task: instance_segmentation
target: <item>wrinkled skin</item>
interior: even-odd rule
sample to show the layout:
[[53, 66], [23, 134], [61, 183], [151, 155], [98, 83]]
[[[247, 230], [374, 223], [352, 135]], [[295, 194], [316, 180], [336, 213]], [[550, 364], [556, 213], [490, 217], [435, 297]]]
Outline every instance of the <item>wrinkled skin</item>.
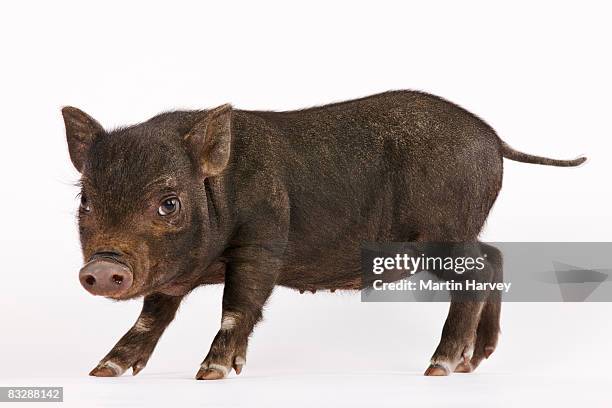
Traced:
[[[136, 126], [106, 131], [92, 118], [76, 108], [63, 108], [70, 158], [81, 175], [82, 201], [79, 213], [79, 228], [85, 263], [105, 259], [107, 268], [118, 264], [133, 277], [124, 290], [108, 297], [121, 300], [144, 296], [141, 317], [91, 373], [96, 376], [118, 376], [131, 367], [135, 374], [143, 369], [164, 330], [172, 320], [183, 297], [198, 285], [224, 283], [222, 324], [195, 378], [201, 379], [223, 379], [233, 368], [238, 374], [245, 363], [249, 335], [262, 316], [262, 308], [276, 284], [307, 291], [361, 288], [359, 248], [362, 242], [422, 241], [443, 242], [475, 242], [501, 187], [503, 157], [540, 164], [573, 165], [578, 163], [541, 158], [516, 152], [500, 141], [493, 130], [478, 118], [446, 100], [418, 92], [400, 91], [295, 112], [258, 112], [233, 110], [228, 104], [209, 111], [166, 112]], [[500, 299], [493, 297], [482, 302], [452, 302], [439, 344], [426, 375], [446, 375], [453, 371], [470, 372], [495, 349], [499, 328]], [[490, 280], [501, 280], [501, 256], [488, 247]]]

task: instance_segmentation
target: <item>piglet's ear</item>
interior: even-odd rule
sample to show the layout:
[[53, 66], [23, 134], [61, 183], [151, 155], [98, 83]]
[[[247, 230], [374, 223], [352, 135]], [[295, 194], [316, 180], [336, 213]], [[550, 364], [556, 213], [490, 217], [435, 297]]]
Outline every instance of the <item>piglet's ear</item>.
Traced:
[[232, 107], [228, 103], [208, 111], [203, 118], [198, 121], [190, 131], [185, 138], [189, 144], [194, 158], [204, 177], [216, 176], [224, 170], [229, 162], [231, 141], [231, 125]]
[[69, 152], [72, 163], [79, 172], [83, 171], [86, 156], [90, 146], [94, 139], [99, 135], [104, 134], [104, 130], [98, 122], [82, 111], [73, 107], [67, 106], [62, 109], [62, 114], [64, 119]]

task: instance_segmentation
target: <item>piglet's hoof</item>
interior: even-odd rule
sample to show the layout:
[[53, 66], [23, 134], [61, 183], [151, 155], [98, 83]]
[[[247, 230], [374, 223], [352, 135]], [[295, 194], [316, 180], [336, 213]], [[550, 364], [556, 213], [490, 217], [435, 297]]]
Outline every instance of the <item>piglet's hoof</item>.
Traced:
[[225, 377], [227, 373], [227, 369], [225, 370], [221, 369], [226, 367], [218, 369], [216, 364], [214, 368], [211, 367], [207, 368], [201, 368], [196, 375], [196, 380], [216, 380], [221, 379]]
[[470, 362], [460, 362], [462, 363], [458, 364], [454, 371], [458, 373], [470, 373], [474, 370], [473, 369], [471, 365]]
[[223, 373], [213, 369], [200, 369], [197, 374], [196, 377], [197, 380], [216, 380], [224, 378]]
[[450, 374], [448, 370], [443, 366], [439, 364], [431, 364], [427, 369], [424, 374], [426, 376], [447, 376]]
[[114, 377], [121, 376], [124, 371], [120, 366], [114, 363], [110, 362], [105, 362], [95, 367], [89, 374], [90, 376], [103, 377]]
[[107, 367], [95, 367], [89, 374], [90, 376], [103, 377], [112, 377], [116, 376], [116, 375], [113, 370]]

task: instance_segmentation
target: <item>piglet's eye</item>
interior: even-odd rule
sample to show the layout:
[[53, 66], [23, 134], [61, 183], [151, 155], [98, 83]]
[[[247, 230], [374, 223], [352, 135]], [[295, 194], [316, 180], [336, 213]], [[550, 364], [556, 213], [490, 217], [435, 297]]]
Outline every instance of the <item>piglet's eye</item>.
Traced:
[[89, 212], [91, 209], [87, 198], [85, 194], [81, 194], [80, 201], [80, 206], [81, 210], [85, 212]]
[[180, 200], [176, 197], [170, 197], [165, 199], [164, 199], [158, 209], [158, 214], [161, 216], [166, 216], [171, 215], [177, 213], [180, 209]]

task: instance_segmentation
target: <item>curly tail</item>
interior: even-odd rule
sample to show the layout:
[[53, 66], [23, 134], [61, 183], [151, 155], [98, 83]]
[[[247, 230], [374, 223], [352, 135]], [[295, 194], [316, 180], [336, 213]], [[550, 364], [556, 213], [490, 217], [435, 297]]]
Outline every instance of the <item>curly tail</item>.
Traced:
[[504, 157], [511, 160], [520, 162], [561, 167], [571, 167], [578, 166], [586, 161], [587, 157], [581, 157], [571, 160], [561, 160], [548, 158], [529, 154], [517, 151], [501, 140], [501, 152]]

